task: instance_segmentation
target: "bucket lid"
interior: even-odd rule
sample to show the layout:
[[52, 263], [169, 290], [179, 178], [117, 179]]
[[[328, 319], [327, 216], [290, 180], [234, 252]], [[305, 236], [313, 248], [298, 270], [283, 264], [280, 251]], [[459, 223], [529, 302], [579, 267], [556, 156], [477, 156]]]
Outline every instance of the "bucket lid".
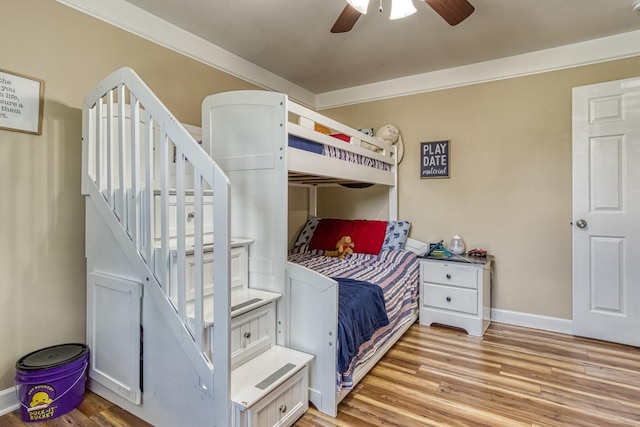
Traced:
[[88, 351], [88, 347], [83, 344], [77, 344], [73, 343], [53, 346], [41, 349], [28, 354], [19, 359], [15, 368], [26, 371], [43, 369], [56, 367], [76, 360], [86, 355]]

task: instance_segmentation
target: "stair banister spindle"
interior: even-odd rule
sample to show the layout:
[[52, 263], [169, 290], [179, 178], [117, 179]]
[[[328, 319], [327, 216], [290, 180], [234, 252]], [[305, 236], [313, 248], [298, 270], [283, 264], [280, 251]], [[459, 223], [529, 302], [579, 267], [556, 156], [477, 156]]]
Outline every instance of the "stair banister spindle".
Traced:
[[144, 149], [145, 153], [144, 158], [145, 169], [144, 204], [144, 210], [145, 214], [143, 217], [145, 221], [144, 227], [145, 231], [145, 246], [144, 257], [151, 268], [151, 271], [155, 271], [155, 261], [153, 257], [153, 247], [155, 227], [154, 202], [154, 187], [153, 178], [154, 174], [153, 161], [153, 141], [154, 135], [153, 131], [152, 118], [150, 112], [146, 110], [145, 125], [145, 144]]
[[[186, 257], [185, 242], [185, 196], [184, 173], [185, 158], [180, 147], [175, 147], [176, 152], [175, 156], [176, 166], [176, 222], [177, 244], [177, 283], [171, 285], [177, 286], [177, 297], [178, 313], [180, 318], [184, 323], [187, 320], [185, 295], [186, 272], [185, 261]], [[172, 288], [171, 293], [175, 292]]]
[[140, 235], [142, 203], [139, 203], [140, 197], [139, 167], [140, 157], [140, 122], [139, 102], [133, 93], [129, 92], [129, 98], [131, 117], [131, 124], [130, 129], [131, 133], [130, 140], [131, 169], [130, 173], [131, 177], [131, 191], [128, 200], [128, 204], [133, 212], [132, 220], [134, 224], [130, 224], [130, 233], [136, 248], [137, 252], [141, 253], [142, 245]]
[[203, 332], [204, 328], [203, 321], [203, 289], [204, 285], [203, 274], [203, 226], [202, 179], [200, 175], [194, 171], [194, 210], [195, 214], [194, 221], [194, 261], [195, 265], [194, 274], [194, 289], [195, 293], [194, 300], [194, 312], [195, 320], [194, 325], [195, 333], [194, 337], [197, 348], [204, 351], [204, 339]]
[[161, 225], [160, 229], [161, 237], [160, 235], [161, 248], [160, 252], [161, 256], [160, 283], [165, 293], [167, 292], [168, 278], [168, 272], [170, 263], [169, 256], [169, 205], [168, 190], [169, 192], [168, 173], [168, 137], [164, 129], [161, 128], [159, 140], [160, 162], [161, 214], [160, 219]]
[[116, 212], [118, 213], [124, 229], [128, 231], [128, 216], [127, 211], [126, 196], [128, 188], [128, 184], [125, 173], [126, 169], [126, 160], [127, 156], [126, 149], [126, 139], [125, 128], [126, 124], [125, 107], [125, 88], [124, 84], [120, 84], [117, 89], [118, 99], [117, 107], [118, 109], [118, 142], [117, 146], [118, 152], [118, 185], [119, 191], [116, 206]]
[[107, 186], [106, 199], [111, 209], [115, 212], [115, 206], [113, 194], [113, 151], [114, 147], [113, 122], [113, 89], [107, 92], [107, 109], [106, 128], [107, 134], [106, 157], [107, 163], [106, 167], [107, 171]]
[[98, 190], [102, 192], [103, 186], [102, 180], [103, 166], [102, 164], [103, 160], [103, 140], [102, 136], [103, 128], [103, 108], [102, 99], [100, 98], [96, 103], [94, 109], [94, 116], [95, 130], [93, 144], [95, 155], [95, 162], [93, 162], [94, 167], [95, 167], [93, 179], [97, 186]]

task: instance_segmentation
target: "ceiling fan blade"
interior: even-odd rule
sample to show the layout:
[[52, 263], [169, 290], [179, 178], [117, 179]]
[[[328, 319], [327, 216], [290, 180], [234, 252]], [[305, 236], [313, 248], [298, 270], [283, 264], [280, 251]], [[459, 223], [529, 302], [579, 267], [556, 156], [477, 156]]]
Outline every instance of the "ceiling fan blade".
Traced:
[[348, 4], [347, 5], [339, 16], [331, 29], [331, 33], [342, 33], [350, 31], [353, 27], [361, 15], [357, 10]]
[[457, 25], [471, 15], [475, 9], [467, 0], [425, 0], [434, 10], [437, 13], [452, 26]]

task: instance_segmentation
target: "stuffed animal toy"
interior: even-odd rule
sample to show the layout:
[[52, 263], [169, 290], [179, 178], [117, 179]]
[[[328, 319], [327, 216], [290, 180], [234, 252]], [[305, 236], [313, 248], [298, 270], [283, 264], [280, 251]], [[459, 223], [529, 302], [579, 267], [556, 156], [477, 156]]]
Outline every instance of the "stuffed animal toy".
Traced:
[[399, 130], [394, 124], [388, 124], [383, 126], [378, 129], [375, 135], [376, 138], [391, 145], [396, 145], [397, 153], [397, 162], [400, 163], [403, 157], [403, 152], [404, 150], [402, 137]]
[[336, 244], [336, 250], [332, 251], [326, 251], [324, 256], [343, 258], [347, 255], [353, 254], [353, 249], [355, 245], [350, 236], [343, 236]]

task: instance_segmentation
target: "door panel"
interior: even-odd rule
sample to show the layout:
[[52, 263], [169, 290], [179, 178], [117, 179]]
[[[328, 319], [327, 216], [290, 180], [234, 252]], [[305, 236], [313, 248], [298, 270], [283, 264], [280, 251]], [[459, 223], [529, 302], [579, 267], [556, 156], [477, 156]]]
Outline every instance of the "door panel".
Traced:
[[573, 96], [573, 334], [582, 336], [640, 346], [640, 241], [640, 78], [574, 88]]

